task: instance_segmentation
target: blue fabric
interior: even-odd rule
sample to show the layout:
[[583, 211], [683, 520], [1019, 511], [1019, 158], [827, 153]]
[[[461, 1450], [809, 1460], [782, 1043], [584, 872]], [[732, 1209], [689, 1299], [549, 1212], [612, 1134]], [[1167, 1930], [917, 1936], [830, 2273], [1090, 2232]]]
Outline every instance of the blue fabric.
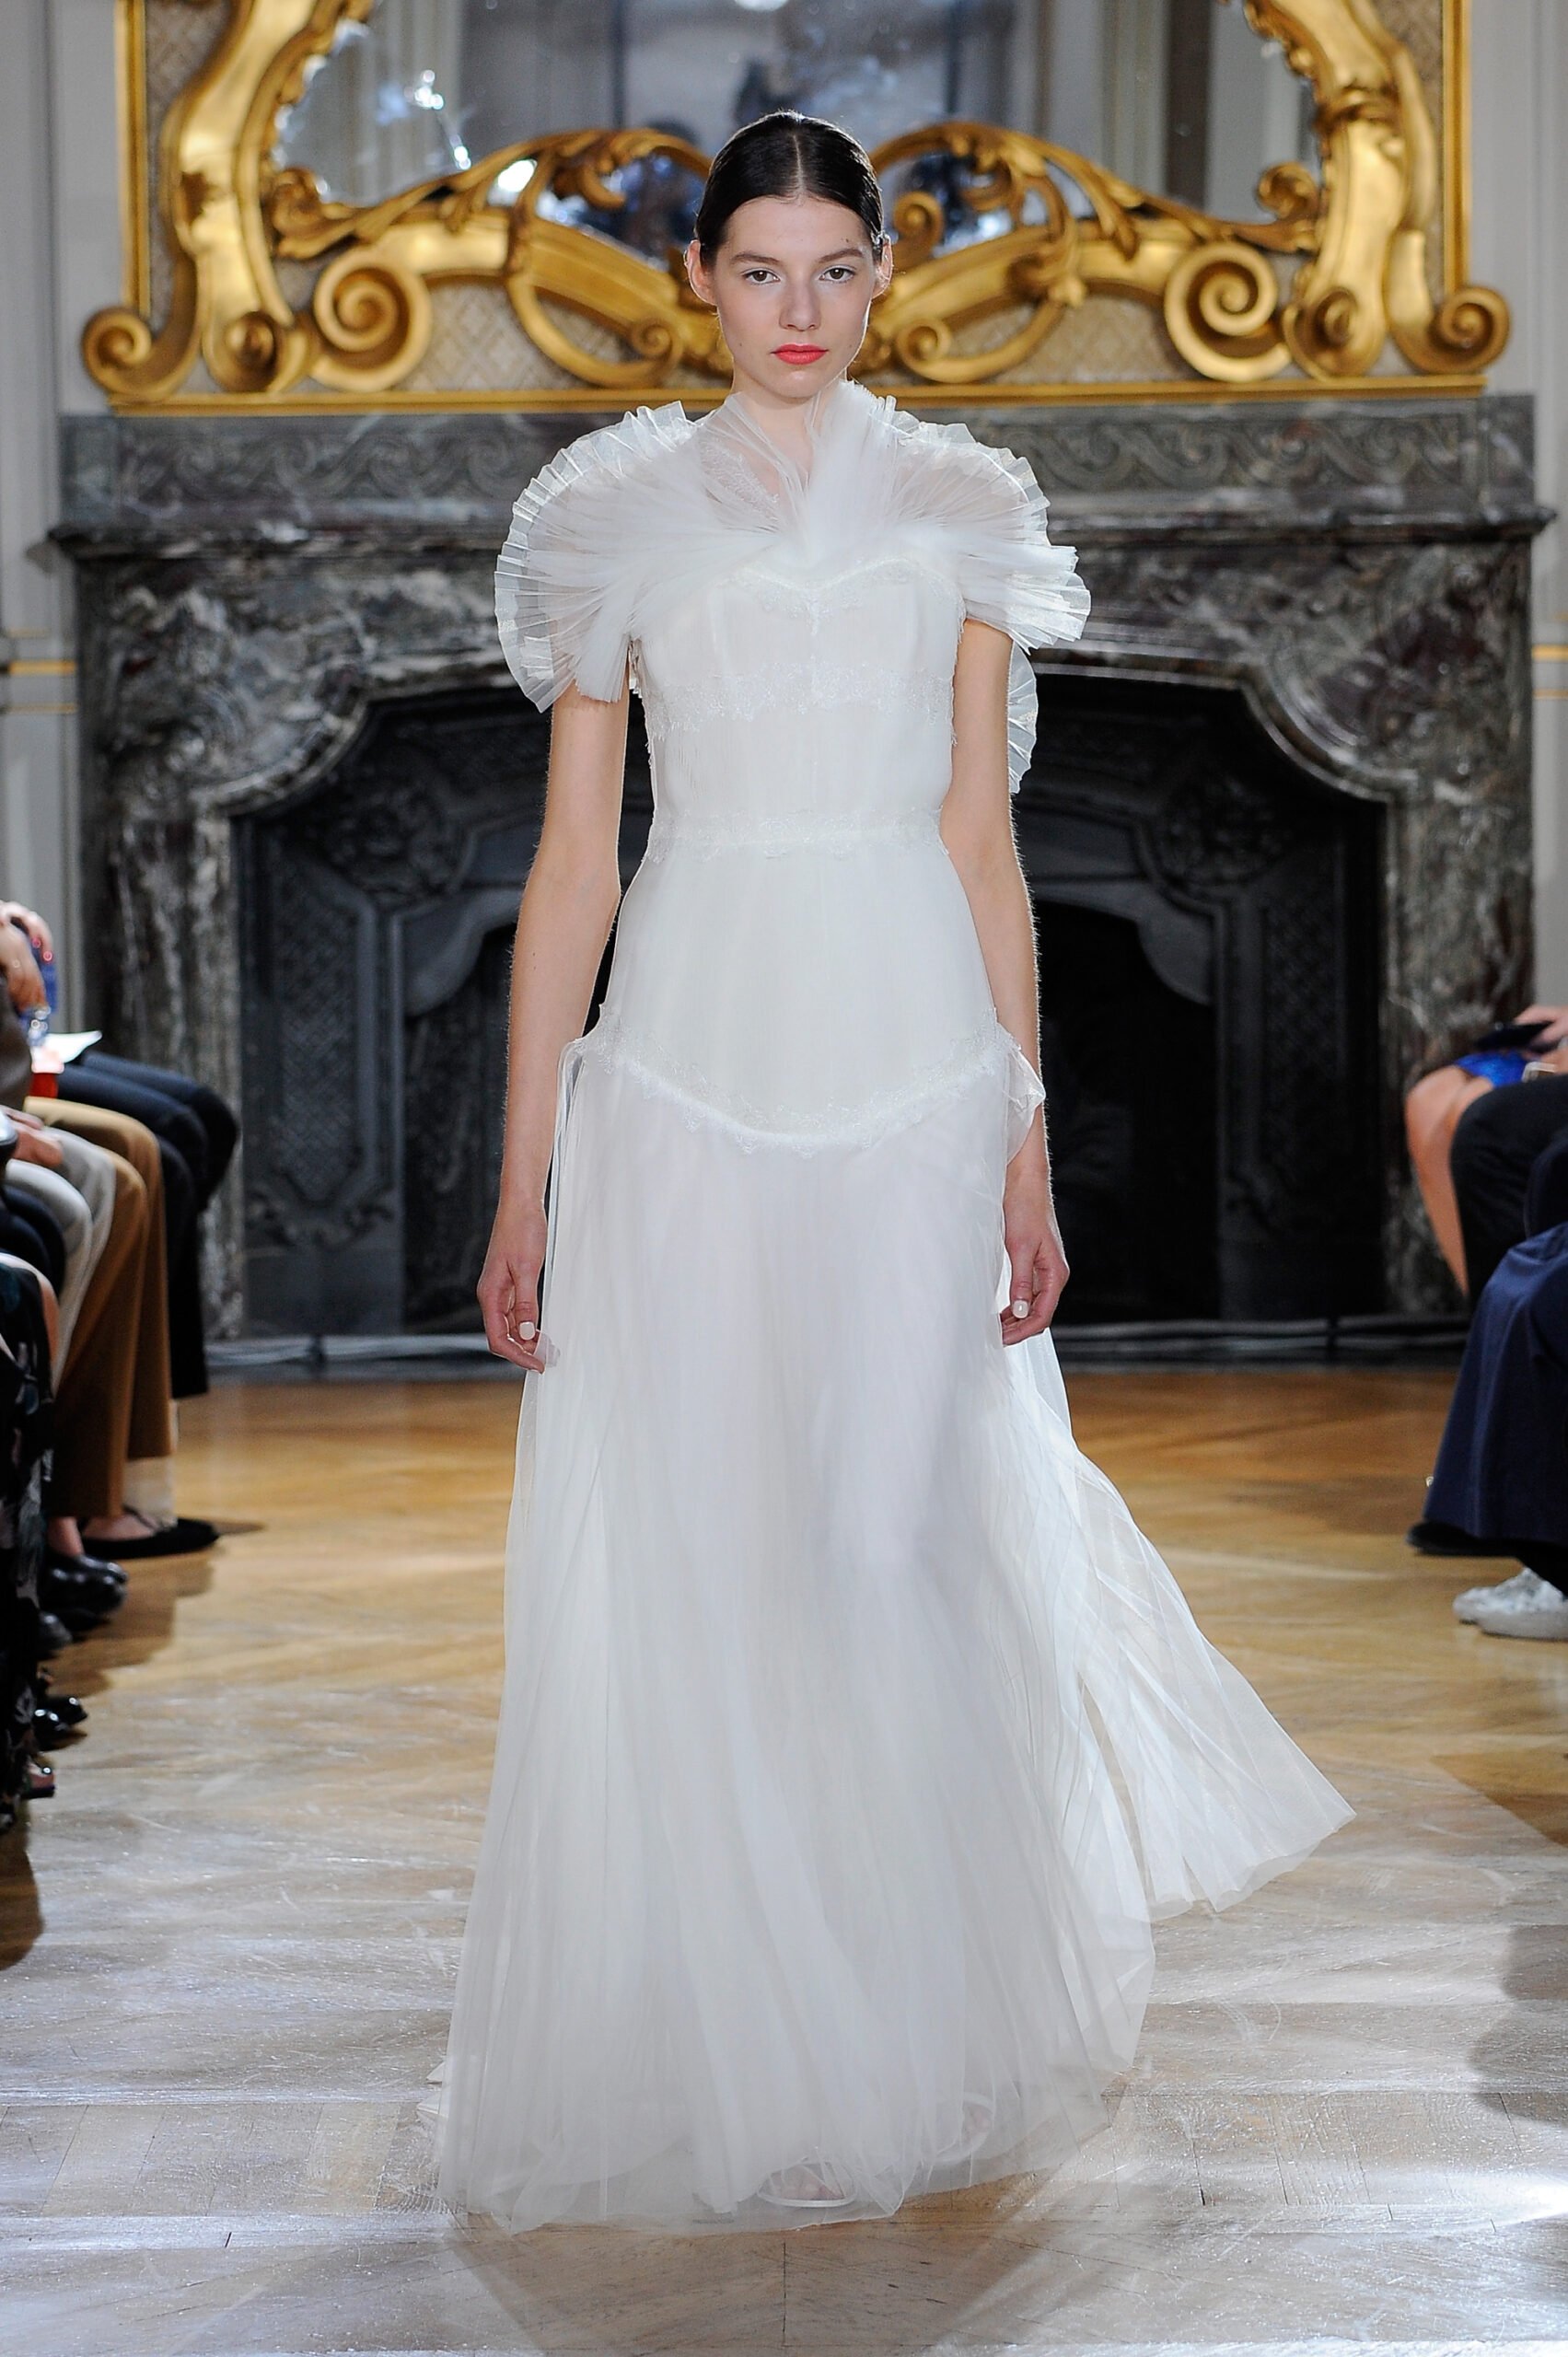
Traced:
[[1507, 1551], [1526, 1554], [1532, 1539], [1552, 1548], [1568, 1547], [1568, 1222], [1534, 1236], [1507, 1253], [1479, 1297], [1424, 1512], [1428, 1519], [1454, 1525], [1474, 1537], [1509, 1541]]
[[1532, 1060], [1532, 1052], [1519, 1050], [1475, 1051], [1454, 1059], [1458, 1067], [1475, 1076], [1487, 1080], [1494, 1086], [1501, 1087], [1521, 1082], [1527, 1063]]

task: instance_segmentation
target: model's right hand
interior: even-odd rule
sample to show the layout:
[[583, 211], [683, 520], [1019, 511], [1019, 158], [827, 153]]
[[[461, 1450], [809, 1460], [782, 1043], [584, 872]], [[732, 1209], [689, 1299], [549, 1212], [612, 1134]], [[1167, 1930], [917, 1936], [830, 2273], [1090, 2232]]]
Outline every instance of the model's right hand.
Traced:
[[528, 1371], [542, 1372], [547, 1363], [548, 1346], [539, 1329], [539, 1287], [547, 1236], [546, 1217], [541, 1207], [514, 1211], [504, 1208], [497, 1215], [477, 1291], [491, 1353]]

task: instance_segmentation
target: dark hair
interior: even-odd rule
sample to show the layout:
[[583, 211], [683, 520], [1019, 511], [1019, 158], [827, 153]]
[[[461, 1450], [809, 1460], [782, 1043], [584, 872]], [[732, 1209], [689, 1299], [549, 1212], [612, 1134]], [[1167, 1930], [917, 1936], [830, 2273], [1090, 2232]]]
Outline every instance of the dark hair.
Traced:
[[879, 255], [886, 241], [881, 190], [865, 151], [851, 134], [830, 121], [779, 110], [745, 125], [726, 142], [711, 167], [695, 219], [694, 237], [704, 261], [710, 262], [723, 242], [731, 217], [741, 205], [754, 199], [814, 197], [836, 203], [854, 214], [865, 228], [874, 254]]

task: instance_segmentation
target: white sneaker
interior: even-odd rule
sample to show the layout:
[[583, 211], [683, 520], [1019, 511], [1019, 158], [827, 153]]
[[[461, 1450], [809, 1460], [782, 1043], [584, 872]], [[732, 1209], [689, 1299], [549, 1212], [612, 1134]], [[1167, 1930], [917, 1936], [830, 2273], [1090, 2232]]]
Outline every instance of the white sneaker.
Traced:
[[1456, 1617], [1463, 1622], [1477, 1623], [1479, 1611], [1498, 1603], [1508, 1608], [1517, 1603], [1537, 1601], [1544, 1591], [1549, 1597], [1557, 1594], [1531, 1570], [1525, 1569], [1501, 1584], [1471, 1586], [1455, 1597], [1452, 1608]]
[[[1473, 1624], [1485, 1632], [1505, 1637], [1568, 1641], [1568, 1595], [1527, 1570], [1496, 1589], [1473, 1613]], [[1527, 1577], [1533, 1585], [1533, 1590], [1523, 1590], [1521, 1584]]]

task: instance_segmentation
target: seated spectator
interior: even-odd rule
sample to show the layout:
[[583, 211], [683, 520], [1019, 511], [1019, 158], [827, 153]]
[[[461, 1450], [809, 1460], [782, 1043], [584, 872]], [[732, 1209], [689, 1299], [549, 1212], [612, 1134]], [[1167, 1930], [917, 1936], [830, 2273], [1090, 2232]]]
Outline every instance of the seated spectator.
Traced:
[[1568, 1044], [1560, 1042], [1530, 1061], [1523, 1076], [1530, 1085], [1496, 1089], [1478, 1098], [1463, 1114], [1455, 1132], [1452, 1153], [1454, 1186], [1458, 1203], [1471, 1299], [1476, 1299], [1507, 1252], [1531, 1233], [1527, 1204], [1541, 1155], [1568, 1132]]
[[1430, 1552], [1458, 1552], [1467, 1540], [1474, 1551], [1515, 1557], [1522, 1570], [1498, 1585], [1467, 1590], [1454, 1603], [1458, 1616], [1492, 1634], [1538, 1639], [1568, 1639], [1568, 1134], [1566, 1130], [1537, 1157], [1529, 1177], [1525, 1214], [1527, 1239], [1506, 1251], [1481, 1292], [1428, 1495], [1425, 1519], [1411, 1535]]
[[109, 1239], [114, 1208], [114, 1177], [109, 1158], [97, 1148], [66, 1133], [52, 1134], [44, 1123], [27, 1112], [12, 1109], [19, 1136], [6, 1173], [6, 1190], [40, 1202], [61, 1229], [64, 1253], [64, 1274], [58, 1290], [59, 1321], [57, 1362], [68, 1350], [82, 1300]]
[[156, 1142], [141, 1125], [118, 1117], [91, 1114], [38, 1100], [49, 1133], [86, 1121], [86, 1136], [109, 1161], [117, 1191], [110, 1240], [91, 1280], [56, 1387], [56, 1432], [49, 1534], [52, 1558], [65, 1562], [105, 1558], [134, 1553], [149, 1531], [148, 1522], [126, 1506], [134, 1462], [161, 1485], [176, 1446], [170, 1396], [161, 1209], [161, 1164]]
[[177, 1399], [203, 1395], [208, 1387], [200, 1266], [201, 1219], [229, 1166], [238, 1138], [238, 1124], [226, 1103], [212, 1089], [179, 1074], [122, 1059], [93, 1046], [59, 1076], [60, 1102], [120, 1114], [142, 1122], [158, 1141], [162, 1167], [172, 1396]]
[[[214, 1090], [177, 1074], [126, 1060], [93, 1046], [67, 1066], [58, 1078], [59, 1101], [126, 1116], [142, 1123], [158, 1141], [162, 1169], [172, 1396], [177, 1399], [203, 1394], [207, 1386], [200, 1272], [200, 1220], [229, 1167], [238, 1139], [238, 1125], [230, 1109]], [[40, 915], [17, 903], [0, 900], [0, 916], [45, 960], [52, 960], [53, 947], [49, 927]]]
[[[48, 1794], [53, 1780], [40, 1753], [72, 1739], [87, 1715], [75, 1698], [53, 1692], [41, 1663], [119, 1607], [127, 1581], [120, 1562], [87, 1550], [111, 1547], [116, 1554], [168, 1554], [214, 1543], [212, 1526], [177, 1518], [172, 1508], [173, 1396], [206, 1387], [197, 1270], [197, 1220], [234, 1151], [235, 1125], [220, 1099], [180, 1077], [103, 1056], [65, 1078], [59, 1097], [34, 1097], [28, 1017], [48, 1002], [41, 973], [53, 953], [46, 924], [32, 911], [0, 903], [0, 1829], [21, 1799]], [[171, 1318], [180, 1325], [180, 1374], [171, 1367]]]
[[1531, 1167], [1543, 1147], [1568, 1126], [1568, 1008], [1531, 1005], [1504, 1031], [1531, 1031], [1529, 1039], [1478, 1047], [1417, 1082], [1405, 1101], [1406, 1128], [1411, 1158], [1436, 1240], [1462, 1292], [1474, 1301], [1505, 1253], [1525, 1237], [1525, 1201]]
[[[86, 1633], [120, 1607], [126, 1585], [126, 1574], [119, 1564], [88, 1557], [74, 1520], [59, 1515], [57, 1505], [45, 1527], [43, 1560], [36, 1600], [45, 1616], [46, 1652], [58, 1651], [72, 1636]], [[67, 1362], [55, 1279], [65, 1258], [62, 1231], [52, 1212], [6, 1187], [0, 1188], [0, 1231], [16, 1246], [16, 1264], [30, 1267], [46, 1294], [49, 1355], [45, 1369], [52, 1389], [56, 1373]], [[16, 1155], [31, 1138], [10, 1113], [0, 1109], [0, 1172], [8, 1179], [16, 1168]], [[80, 1304], [85, 1317], [69, 1360], [73, 1367], [95, 1365], [101, 1355], [85, 1339], [98, 1317], [90, 1284]], [[79, 1419], [96, 1461], [104, 1436], [94, 1429], [90, 1415]], [[117, 1252], [112, 1225], [99, 1264], [107, 1267]], [[27, 1220], [18, 1219], [11, 1207], [19, 1200], [26, 1207]], [[0, 1043], [11, 1013], [0, 1009]], [[31, 1142], [46, 1148], [54, 1142], [46, 1136]]]
[[[197, 1550], [216, 1540], [212, 1525], [177, 1515], [173, 1500], [173, 1399], [206, 1388], [198, 1276], [198, 1217], [233, 1153], [235, 1123], [216, 1095], [178, 1076], [104, 1056], [82, 1073], [68, 1065], [56, 1097], [24, 1099], [29, 1062], [6, 1085], [17, 1057], [0, 1042], [0, 1097], [16, 1105], [33, 1143], [22, 1146], [34, 1168], [53, 1150], [62, 1157], [55, 1186], [75, 1167], [91, 1179], [99, 1215], [109, 1202], [108, 1235], [99, 1234], [92, 1268], [69, 1273], [72, 1317], [57, 1385], [52, 1561], [71, 1567], [110, 1554], [116, 1561]], [[41, 998], [40, 963], [53, 957], [44, 920], [15, 903], [0, 902], [0, 957], [16, 1008]], [[159, 1124], [158, 1134], [130, 1108], [134, 1104]]]

